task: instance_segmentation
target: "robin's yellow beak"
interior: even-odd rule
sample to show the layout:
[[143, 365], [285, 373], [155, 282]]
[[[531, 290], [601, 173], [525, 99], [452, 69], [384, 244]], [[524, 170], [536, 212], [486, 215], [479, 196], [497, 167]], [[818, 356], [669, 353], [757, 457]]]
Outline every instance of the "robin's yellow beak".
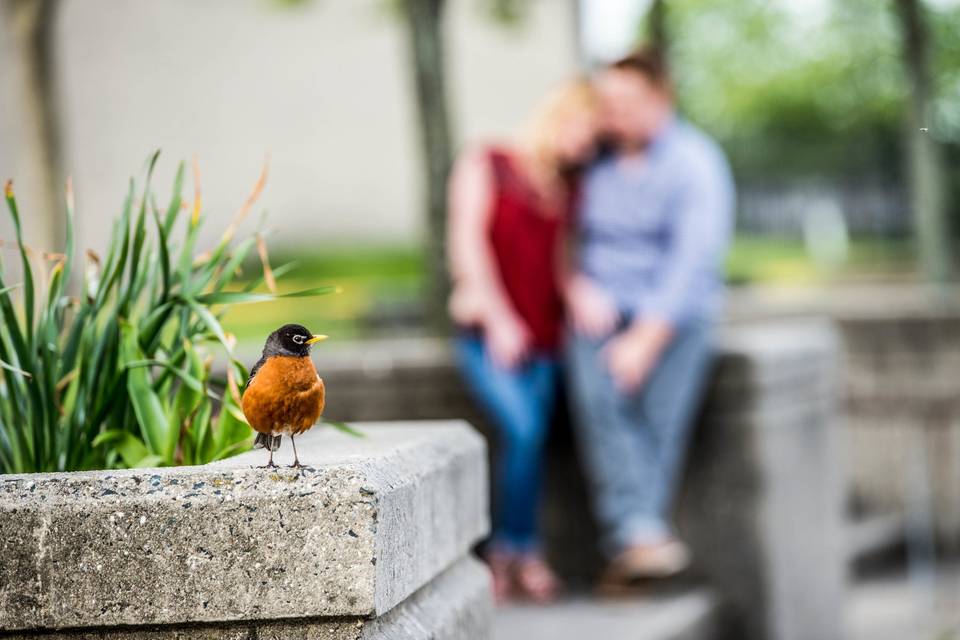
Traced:
[[327, 339], [328, 336], [324, 335], [313, 335], [312, 337], [307, 340], [306, 339], [306, 344], [313, 344], [320, 341]]

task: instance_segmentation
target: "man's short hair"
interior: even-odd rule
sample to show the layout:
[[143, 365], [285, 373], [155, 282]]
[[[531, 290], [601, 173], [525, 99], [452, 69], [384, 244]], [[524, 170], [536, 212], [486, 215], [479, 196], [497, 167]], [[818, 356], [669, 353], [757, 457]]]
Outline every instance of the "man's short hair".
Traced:
[[642, 76], [654, 85], [668, 92], [672, 92], [672, 84], [665, 57], [658, 49], [651, 47], [647, 47], [636, 50], [624, 57], [609, 64], [608, 68], [613, 70], [633, 72]]

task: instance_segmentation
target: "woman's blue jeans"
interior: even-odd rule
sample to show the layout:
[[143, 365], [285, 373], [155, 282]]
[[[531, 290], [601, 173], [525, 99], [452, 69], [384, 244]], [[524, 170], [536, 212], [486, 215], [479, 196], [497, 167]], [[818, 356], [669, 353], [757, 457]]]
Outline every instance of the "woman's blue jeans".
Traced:
[[533, 552], [538, 546], [537, 517], [542, 483], [543, 449], [556, 398], [558, 366], [557, 358], [539, 355], [512, 369], [502, 368], [493, 362], [480, 335], [462, 334], [456, 341], [459, 363], [467, 382], [475, 396], [489, 414], [498, 432], [498, 445], [493, 478], [494, 501], [497, 506], [491, 543], [494, 548], [519, 553]]

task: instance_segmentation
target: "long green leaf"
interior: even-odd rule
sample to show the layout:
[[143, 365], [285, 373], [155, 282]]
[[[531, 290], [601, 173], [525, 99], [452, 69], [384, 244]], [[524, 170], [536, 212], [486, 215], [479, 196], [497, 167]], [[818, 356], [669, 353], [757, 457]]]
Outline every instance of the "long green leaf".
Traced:
[[0, 367], [7, 370], [25, 377], [26, 378], [31, 378], [32, 376], [30, 373], [26, 371], [1, 360], [0, 361]]
[[[170, 408], [168, 431], [164, 454], [172, 459], [180, 434], [180, 428], [184, 421], [191, 420], [198, 408], [204, 400], [204, 388], [194, 388], [187, 384], [182, 384], [176, 392]], [[185, 341], [184, 345], [186, 356], [187, 372], [182, 372], [195, 380], [204, 376], [205, 370], [202, 359], [190, 343]]]
[[26, 248], [24, 244], [22, 230], [19, 213], [12, 186], [12, 181], [7, 181], [5, 188], [5, 197], [10, 215], [14, 224], [15, 236], [19, 251], [23, 270], [25, 327], [26, 342], [32, 342], [34, 313], [34, 287], [33, 274]]
[[210, 425], [213, 406], [210, 401], [206, 400], [199, 407], [194, 416], [190, 428], [195, 446], [193, 458], [184, 461], [189, 464], [201, 464], [212, 459], [215, 452], [213, 448], [213, 439]]
[[252, 445], [252, 441], [246, 441], [242, 442], [236, 442], [215, 453], [212, 458], [212, 461], [225, 459], [238, 454], [249, 449]]
[[[153, 390], [148, 370], [139, 366], [126, 371], [128, 396], [145, 442], [150, 453], [163, 456], [166, 448], [167, 436], [167, 414], [160, 399]], [[129, 322], [121, 320], [121, 357], [123, 362], [133, 362], [145, 359], [140, 349], [135, 329]]]
[[112, 250], [105, 269], [107, 275], [101, 280], [95, 305], [100, 308], [115, 285], [119, 286], [121, 276], [126, 267], [130, 246], [129, 220], [134, 194], [134, 183], [131, 178], [129, 185], [128, 192], [121, 217], [114, 227], [114, 242], [118, 237], [120, 241], [120, 248], [118, 253]]
[[185, 162], [180, 162], [175, 176], [173, 190], [171, 198], [162, 227], [165, 236], [169, 237], [179, 213], [182, 201], [182, 188], [185, 171]]
[[126, 290], [124, 301], [121, 305], [121, 313], [126, 313], [126, 309], [136, 297], [142, 282], [142, 274], [144, 270], [144, 263], [149, 264], [150, 260], [140, 261], [146, 239], [146, 218], [150, 196], [150, 186], [153, 173], [160, 151], [156, 150], [148, 160], [148, 167], [143, 189], [139, 211], [134, 223], [128, 286]]
[[222, 304], [226, 305], [261, 302], [284, 298], [312, 297], [337, 293], [341, 289], [336, 286], [322, 286], [283, 294], [259, 293], [237, 291], [208, 293], [196, 296], [194, 301], [206, 305], [213, 305]]
[[367, 435], [344, 422], [328, 420], [324, 418], [321, 424], [327, 424], [344, 433], [357, 438], [365, 438]]
[[127, 370], [140, 367], [149, 367], [158, 366], [164, 368], [181, 381], [186, 388], [202, 395], [205, 388], [203, 383], [200, 378], [178, 367], [167, 361], [163, 361], [154, 359], [143, 360], [126, 363]]
[[160, 263], [162, 280], [162, 290], [160, 298], [160, 304], [165, 303], [169, 295], [171, 283], [171, 270], [168, 235], [164, 226], [160, 219], [159, 212], [154, 211], [154, 217], [158, 234], [158, 242]]
[[115, 429], [105, 431], [96, 437], [91, 444], [94, 447], [108, 445], [120, 454], [126, 466], [133, 468], [142, 465], [143, 461], [150, 458], [151, 463], [154, 459], [159, 463], [163, 461], [159, 456], [151, 457], [146, 444], [129, 431]]
[[214, 336], [218, 339], [230, 357], [233, 358], [232, 346], [216, 317], [204, 306], [196, 301], [191, 299], [186, 299], [192, 311]]

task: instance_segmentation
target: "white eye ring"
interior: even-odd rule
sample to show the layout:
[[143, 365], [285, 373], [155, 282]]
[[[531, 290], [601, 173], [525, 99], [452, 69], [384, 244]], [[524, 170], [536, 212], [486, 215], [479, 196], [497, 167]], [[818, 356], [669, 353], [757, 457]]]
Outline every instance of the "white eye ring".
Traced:
[[292, 339], [295, 343], [299, 345], [304, 343], [305, 337], [301, 335], [294, 335]]

